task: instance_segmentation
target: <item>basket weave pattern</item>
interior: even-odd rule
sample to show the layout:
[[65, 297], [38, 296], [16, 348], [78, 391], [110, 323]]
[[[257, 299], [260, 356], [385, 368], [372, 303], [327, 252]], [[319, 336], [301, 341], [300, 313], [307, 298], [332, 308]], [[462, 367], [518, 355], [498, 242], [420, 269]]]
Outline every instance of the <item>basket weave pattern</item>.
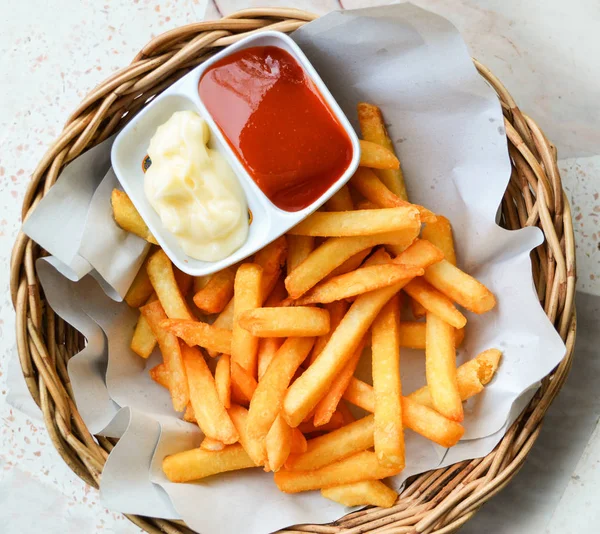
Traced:
[[[512, 175], [502, 203], [501, 225], [509, 229], [538, 225], [547, 240], [531, 253], [534, 283], [544, 310], [566, 344], [566, 357], [547, 378], [531, 402], [494, 450], [488, 456], [419, 475], [410, 479], [394, 507], [387, 509], [369, 508], [350, 514], [328, 526], [310, 525], [292, 527], [287, 533], [361, 534], [442, 533], [454, 532], [472, 516], [480, 506], [503, 488], [519, 470], [539, 434], [544, 414], [563, 384], [571, 366], [576, 328], [574, 301], [576, 273], [573, 228], [569, 204], [561, 184], [555, 148], [533, 120], [521, 111], [503, 85], [487, 68], [474, 60], [477, 70], [496, 92], [502, 105], [512, 167]], [[162, 34], [146, 45], [129, 66], [115, 73], [90, 93], [69, 118], [62, 132], [38, 165], [24, 199], [22, 215], [24, 220], [53, 185], [65, 164], [119, 130], [152, 98], [217, 51], [251, 33], [268, 29], [291, 32], [316, 17], [311, 14], [293, 9], [247, 9], [217, 21], [191, 24]], [[115, 442], [106, 438], [90, 434], [78, 413], [66, 369], [68, 360], [84, 346], [83, 336], [56, 315], [44, 300], [34, 268], [35, 260], [47, 253], [21, 232], [15, 244], [11, 261], [11, 294], [15, 309], [18, 353], [24, 376], [32, 397], [40, 407], [52, 442], [68, 466], [89, 485], [98, 488], [103, 466]], [[149, 533], [179, 534], [191, 532], [182, 522], [135, 516], [126, 517]]]

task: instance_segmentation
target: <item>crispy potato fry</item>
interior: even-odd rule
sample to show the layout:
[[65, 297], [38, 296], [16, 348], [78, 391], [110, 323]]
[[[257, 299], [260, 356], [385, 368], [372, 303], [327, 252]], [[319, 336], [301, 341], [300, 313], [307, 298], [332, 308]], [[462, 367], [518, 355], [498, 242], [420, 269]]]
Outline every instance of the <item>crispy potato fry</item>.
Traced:
[[286, 277], [285, 284], [291, 298], [298, 298], [322, 280], [337, 267], [359, 252], [380, 244], [393, 244], [407, 246], [413, 242], [419, 231], [418, 223], [413, 228], [395, 232], [378, 234], [368, 236], [331, 238], [327, 240], [310, 254], [305, 261], [294, 270], [290, 275]]
[[210, 275], [206, 275], [208, 276], [199, 276], [193, 277], [192, 286], [192, 287], [194, 294], [201, 290], [202, 288], [206, 286], [210, 279]]
[[281, 236], [257, 252], [254, 257], [254, 264], [259, 265], [262, 269], [261, 294], [261, 301], [259, 305], [262, 305], [273, 289], [279, 278], [287, 257], [287, 242], [285, 236]]
[[244, 407], [237, 404], [232, 404], [228, 411], [232, 421], [239, 434], [239, 442], [247, 453], [250, 447], [249, 443], [247, 419], [248, 419], [248, 410]]
[[280, 277], [277, 281], [273, 288], [264, 302], [263, 307], [274, 307], [283, 306], [287, 296], [287, 291], [285, 287], [284, 281], [284, 277]]
[[349, 308], [349, 304], [345, 301], [340, 300], [325, 305], [325, 309], [330, 313], [330, 328], [329, 332], [317, 338], [311, 353], [310, 362], [312, 364], [328, 342], [333, 332], [337, 327], [345, 314]]
[[190, 482], [220, 473], [256, 466], [239, 443], [225, 447], [222, 451], [208, 451], [198, 448], [178, 453], [165, 457], [162, 465], [164, 473], [171, 482]]
[[327, 310], [314, 307], [296, 306], [298, 307], [272, 308], [258, 308], [241, 313], [238, 320], [241, 327], [257, 337], [311, 337], [323, 335], [329, 332], [330, 326], [329, 314]]
[[303, 262], [314, 249], [314, 237], [302, 235], [293, 235], [288, 233], [286, 236], [288, 249], [287, 262], [286, 266], [288, 275], [299, 265]]
[[148, 259], [147, 269], [150, 280], [160, 302], [168, 317], [172, 319], [183, 319], [194, 320], [195, 318], [191, 313], [179, 288], [175, 277], [173, 267], [169, 259], [162, 250], [158, 250]]
[[401, 469], [405, 468], [405, 451], [402, 418], [402, 405], [401, 398], [402, 392], [400, 376], [399, 328], [400, 318], [399, 299], [396, 295], [385, 306], [374, 321], [372, 329], [372, 365], [373, 387], [375, 395], [375, 413], [374, 444], [375, 452], [380, 463], [385, 466]]
[[292, 235], [316, 236], [329, 237], [359, 236], [398, 231], [414, 227], [415, 221], [420, 221], [419, 209], [408, 206], [394, 208], [335, 212], [316, 212], [306, 218], [288, 232]]
[[349, 189], [347, 185], [343, 185], [326, 203], [325, 206], [328, 211], [350, 211], [354, 209], [352, 198]]
[[297, 428], [304, 434], [320, 433], [325, 432], [336, 430], [342, 427], [345, 423], [343, 414], [339, 411], [336, 410], [332, 415], [328, 422], [317, 427], [312, 419], [307, 420], [302, 422]]
[[[376, 143], [394, 152], [394, 147], [386, 129], [380, 109], [376, 106], [366, 103], [359, 103], [357, 107], [359, 123], [363, 139]], [[376, 170], [377, 174], [388, 189], [404, 200], [408, 200], [405, 184], [401, 168], [396, 169]]]
[[197, 320], [173, 319], [166, 319], [161, 323], [161, 327], [183, 340], [187, 345], [192, 346], [196, 345], [214, 351], [228, 354], [231, 352], [232, 336], [232, 332]]
[[315, 427], [319, 428], [329, 423], [336, 410], [345, 390], [353, 376], [363, 351], [364, 345], [364, 338], [357, 348], [354, 355], [348, 361], [337, 376], [333, 380], [328, 391], [325, 395], [319, 402], [316, 407], [313, 420]]
[[191, 404], [188, 404], [186, 408], [184, 413], [183, 418], [184, 421], [192, 423], [197, 424], [197, 423], [193, 409]]
[[360, 267], [360, 266], [367, 257], [371, 253], [372, 249], [370, 247], [355, 254], [349, 258], [343, 263], [334, 269], [325, 279], [326, 280], [344, 274], [351, 272]]
[[434, 222], [437, 218], [431, 211], [419, 205], [413, 204], [399, 197], [389, 190], [372, 170], [364, 167], [359, 167], [351, 179], [351, 183], [354, 188], [368, 200], [372, 202], [381, 208], [389, 208], [405, 206], [415, 206], [419, 211], [422, 222]]
[[253, 396], [257, 386], [257, 382], [253, 376], [249, 372], [236, 362], [231, 361], [231, 380], [232, 384], [241, 394], [245, 402], [250, 402]]
[[222, 311], [233, 296], [234, 288], [235, 271], [231, 268], [226, 268], [212, 275], [206, 286], [194, 294], [193, 300], [197, 307], [201, 310], [209, 314], [218, 313]]
[[400, 165], [399, 161], [393, 152], [385, 147], [373, 142], [363, 140], [359, 140], [361, 152], [360, 161], [360, 166], [376, 169], [399, 169]]
[[264, 375], [268, 367], [283, 343], [284, 339], [272, 337], [274, 338], [263, 338], [259, 340], [258, 357], [258, 375], [259, 381]]
[[232, 298], [227, 304], [223, 310], [218, 316], [213, 323], [213, 326], [231, 331], [233, 328], [234, 306], [234, 299]]
[[357, 205], [356, 209], [359, 210], [364, 210], [379, 209], [378, 205], [368, 200], [361, 200]]
[[344, 393], [343, 398], [349, 402], [361, 408], [370, 413], [374, 413], [375, 409], [375, 395], [372, 386], [354, 377], [353, 377]]
[[[459, 366], [456, 372], [457, 378], [458, 390], [462, 402], [482, 391], [485, 385], [491, 381], [498, 367], [502, 353], [496, 349], [490, 349], [481, 353], [473, 359]], [[433, 403], [428, 386], [425, 386], [407, 396], [408, 398], [425, 406], [433, 408]]]
[[175, 280], [182, 296], [185, 298], [192, 287], [193, 283], [193, 277], [177, 268], [174, 264], [173, 269]]
[[352, 423], [356, 420], [346, 401], [343, 398], [339, 403], [337, 409], [342, 415], [345, 425]]
[[437, 411], [449, 419], [459, 422], [463, 420], [463, 408], [458, 389], [456, 365], [455, 339], [454, 328], [433, 313], [428, 312], [426, 319], [426, 371], [427, 383], [434, 407]]
[[367, 480], [377, 480], [398, 474], [399, 469], [380, 466], [375, 453], [368, 451], [363, 451], [338, 462], [310, 471], [293, 471], [281, 470], [275, 474], [274, 479], [280, 490], [286, 493], [294, 493], [325, 488]]
[[370, 505], [385, 508], [389, 508], [393, 506], [398, 498], [398, 494], [379, 480], [368, 480], [322, 489], [321, 492], [322, 496], [346, 506], [365, 506]]
[[124, 230], [134, 234], [153, 244], [158, 244], [156, 240], [150, 231], [137, 210], [134, 206], [127, 194], [114, 188], [111, 195], [111, 203], [116, 224]]
[[415, 278], [404, 287], [404, 291], [414, 300], [418, 302], [429, 312], [433, 313], [455, 328], [461, 329], [465, 326], [467, 321], [465, 316], [460, 312], [446, 296], [434, 288], [422, 278]]
[[412, 244], [393, 259], [391, 261], [392, 263], [403, 264], [409, 266], [414, 266], [426, 268], [434, 264], [443, 260], [443, 253], [436, 247], [430, 243], [421, 239], [417, 239]]
[[[425, 350], [426, 344], [426, 322], [403, 321], [400, 325], [399, 336], [399, 342], [401, 347]], [[455, 346], [458, 347], [461, 345], [464, 338], [464, 328], [460, 329], [455, 329]]]
[[215, 373], [215, 383], [218, 395], [225, 409], [229, 409], [231, 405], [231, 377], [230, 354], [222, 354], [216, 366]]
[[238, 441], [239, 435], [219, 397], [214, 379], [199, 349], [181, 344], [181, 350], [188, 380], [190, 400], [196, 419], [200, 428], [206, 436], [227, 444], [232, 444]]
[[[143, 314], [140, 314], [132, 338], [130, 346], [131, 350], [143, 358], [147, 359], [152, 353], [157, 343], [156, 338], [146, 318]], [[157, 300], [157, 296], [153, 293], [145, 303], [148, 304]]]
[[276, 472], [282, 467], [290, 454], [293, 436], [293, 429], [285, 421], [281, 415], [278, 415], [272, 425], [266, 437], [267, 463], [264, 470], [268, 470]]
[[444, 254], [444, 258], [453, 265], [457, 265], [451, 223], [446, 217], [437, 214], [435, 222], [430, 222], [425, 225], [422, 231], [422, 238], [429, 241], [441, 250]]
[[427, 310], [417, 301], [409, 297], [409, 301], [411, 306], [411, 311], [413, 315], [414, 318], [417, 319], [424, 318], [427, 312]]
[[154, 367], [149, 370], [149, 375], [153, 381], [167, 389], [169, 388], [169, 380], [168, 373], [166, 369], [166, 365], [164, 363], [160, 363]]
[[161, 327], [161, 323], [167, 318], [165, 311], [159, 301], [154, 301], [142, 307], [140, 311], [146, 319], [156, 338], [162, 354], [168, 372], [169, 382], [169, 390], [172, 397], [174, 409], [177, 411], [183, 411], [186, 407], [190, 399], [187, 376], [179, 341], [177, 337]]
[[132, 308], [138, 308], [145, 304], [150, 297], [154, 292], [146, 267], [150, 254], [148, 256], [138, 271], [124, 298], [125, 302]]
[[463, 307], [475, 313], [481, 314], [491, 310], [496, 305], [496, 299], [492, 292], [486, 287], [474, 278], [461, 270], [446, 260], [442, 260], [434, 265], [430, 266], [426, 271], [424, 276], [427, 282], [444, 294], [449, 298]]
[[302, 433], [297, 427], [292, 430], [292, 439], [291, 443], [290, 454], [301, 454], [306, 452], [308, 447], [306, 439]]
[[201, 449], [209, 451], [220, 451], [225, 448], [225, 444], [217, 440], [207, 437], [205, 437], [202, 442], [200, 446]]
[[388, 264], [364, 266], [346, 274], [331, 278], [315, 286], [296, 301], [296, 305], [305, 305], [317, 303], [329, 303], [366, 293], [378, 289], [396, 284], [403, 281], [409, 282], [413, 278], [423, 275], [424, 269], [416, 267], [392, 263]]
[[314, 338], [288, 338], [281, 347], [258, 384], [250, 404], [248, 419], [248, 431], [251, 444], [249, 453], [258, 465], [262, 465], [266, 460], [265, 438], [270, 428], [280, 411], [285, 394], [289, 384], [296, 371], [310, 352], [314, 342]]

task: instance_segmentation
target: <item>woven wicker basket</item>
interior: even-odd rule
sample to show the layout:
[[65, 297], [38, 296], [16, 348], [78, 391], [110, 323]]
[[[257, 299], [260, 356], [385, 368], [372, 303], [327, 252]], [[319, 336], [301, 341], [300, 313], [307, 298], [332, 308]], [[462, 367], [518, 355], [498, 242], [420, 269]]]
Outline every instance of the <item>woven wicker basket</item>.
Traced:
[[[574, 297], [576, 277], [573, 228], [569, 204], [561, 184], [555, 148], [532, 119], [520, 111], [510, 94], [488, 69], [474, 59], [477, 70], [495, 90], [502, 105], [513, 173], [502, 203], [501, 224], [509, 230], [535, 225], [542, 229], [547, 240], [531, 254], [534, 281], [544, 310], [566, 344], [567, 350], [564, 360], [544, 381], [537, 394], [495, 449], [488, 456], [419, 475], [410, 479], [395, 506], [389, 509], [370, 508], [350, 514], [329, 526], [301, 526], [285, 531], [342, 534], [375, 533], [447, 533], [455, 531], [471, 517], [481, 505], [502, 489], [519, 470], [539, 434], [545, 412], [562, 386], [571, 366], [576, 328]], [[247, 9], [217, 21], [191, 24], [165, 33], [152, 40], [135, 58], [130, 65], [112, 75], [89, 94], [70, 117], [63, 131], [39, 163], [24, 199], [22, 215], [24, 220], [53, 185], [65, 164], [120, 129], [152, 98], [215, 52], [251, 33], [267, 29], [291, 32], [314, 18], [311, 14], [293, 9]], [[82, 335], [63, 322], [44, 301], [34, 267], [35, 260], [47, 253], [20, 232], [15, 244], [11, 264], [11, 294], [15, 309], [18, 352], [24, 376], [32, 396], [41, 409], [50, 436], [59, 453], [71, 469], [88, 484], [97, 489], [105, 461], [114, 444], [111, 440], [90, 434], [77, 411], [66, 370], [68, 359], [85, 346]], [[151, 533], [181, 533], [190, 531], [182, 522], [135, 516], [127, 516], [132, 522]]]

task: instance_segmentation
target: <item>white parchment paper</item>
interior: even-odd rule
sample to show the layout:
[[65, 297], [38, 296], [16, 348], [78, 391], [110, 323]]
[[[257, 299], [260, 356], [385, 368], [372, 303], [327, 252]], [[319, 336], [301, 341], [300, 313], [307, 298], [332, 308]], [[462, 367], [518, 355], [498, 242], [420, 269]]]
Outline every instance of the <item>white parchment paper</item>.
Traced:
[[[543, 241], [541, 232], [534, 227], [511, 233], [496, 226], [495, 219], [510, 173], [502, 114], [496, 95], [477, 74], [461, 37], [446, 20], [408, 4], [332, 13], [294, 32], [293, 37], [308, 56], [352, 122], [356, 118], [356, 103], [367, 100], [381, 107], [404, 169], [411, 199], [447, 216], [453, 223], [460, 265], [484, 282], [498, 296], [498, 307], [484, 316], [469, 315], [468, 335], [457, 356], [460, 363], [493, 346], [505, 353], [498, 374], [482, 395], [467, 403], [464, 440], [448, 452], [407, 430], [407, 469], [393, 481], [398, 488], [409, 475], [489, 453], [535, 391], [535, 386], [564, 356], [564, 345], [541, 309], [533, 288], [529, 252]], [[70, 361], [69, 370], [79, 410], [91, 430], [123, 438], [109, 458], [100, 488], [104, 503], [117, 511], [169, 518], [179, 516], [200, 533], [261, 533], [298, 523], [331, 521], [344, 514], [345, 508], [322, 498], [317, 491], [294, 496], [279, 493], [270, 476], [258, 469], [208, 479], [194, 484], [171, 484], [159, 468], [165, 455], [199, 445], [201, 435], [198, 428], [182, 421], [173, 410], [166, 391], [150, 381], [146, 370], [161, 360], [158, 352], [144, 362], [128, 348], [137, 313], [118, 301], [125, 292], [148, 248], [140, 239], [122, 234], [110, 217], [109, 194], [115, 182], [107, 168], [78, 165], [78, 180], [88, 185], [76, 199], [68, 199], [70, 188], [51, 196], [61, 184], [78, 185], [69, 170], [90, 152], [70, 165], [26, 225], [25, 231], [55, 256], [38, 262], [38, 274], [50, 304], [56, 312], [88, 337], [88, 347]], [[409, 392], [424, 384], [423, 352], [402, 350], [403, 391]], [[73, 244], [73, 218], [65, 216], [65, 205], [77, 204], [73, 210], [84, 227]], [[365, 358], [359, 372], [368, 374], [368, 362]]]

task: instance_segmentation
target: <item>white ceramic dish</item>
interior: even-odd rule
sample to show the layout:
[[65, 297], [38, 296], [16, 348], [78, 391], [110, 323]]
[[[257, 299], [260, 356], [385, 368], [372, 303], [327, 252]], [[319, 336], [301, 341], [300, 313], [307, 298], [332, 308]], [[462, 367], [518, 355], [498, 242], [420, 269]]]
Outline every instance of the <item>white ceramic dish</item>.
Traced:
[[[227, 48], [198, 67], [170, 87], [145, 108], [119, 133], [113, 145], [111, 155], [113, 168], [121, 184], [162, 248], [178, 268], [187, 273], [196, 276], [207, 275], [243, 260], [284, 233], [322, 205], [350, 178], [358, 166], [360, 155], [359, 143], [356, 134], [335, 100], [302, 51], [288, 36], [282, 33], [269, 31], [250, 36]], [[199, 81], [206, 69], [216, 62], [236, 51], [255, 46], [274, 46], [284, 49], [294, 57], [312, 80], [348, 135], [352, 145], [353, 155], [350, 163], [343, 175], [313, 204], [297, 212], [287, 212], [276, 207], [264, 194], [252, 179], [236, 156], [200, 99], [198, 92]], [[205, 262], [192, 258], [184, 253], [175, 236], [163, 226], [159, 217], [146, 198], [144, 191], [144, 175], [142, 164], [150, 141], [158, 126], [165, 122], [175, 111], [193, 110], [206, 120], [211, 131], [210, 147], [222, 153], [232, 167], [244, 191], [253, 218], [246, 242], [236, 251], [225, 259], [214, 262]]]

